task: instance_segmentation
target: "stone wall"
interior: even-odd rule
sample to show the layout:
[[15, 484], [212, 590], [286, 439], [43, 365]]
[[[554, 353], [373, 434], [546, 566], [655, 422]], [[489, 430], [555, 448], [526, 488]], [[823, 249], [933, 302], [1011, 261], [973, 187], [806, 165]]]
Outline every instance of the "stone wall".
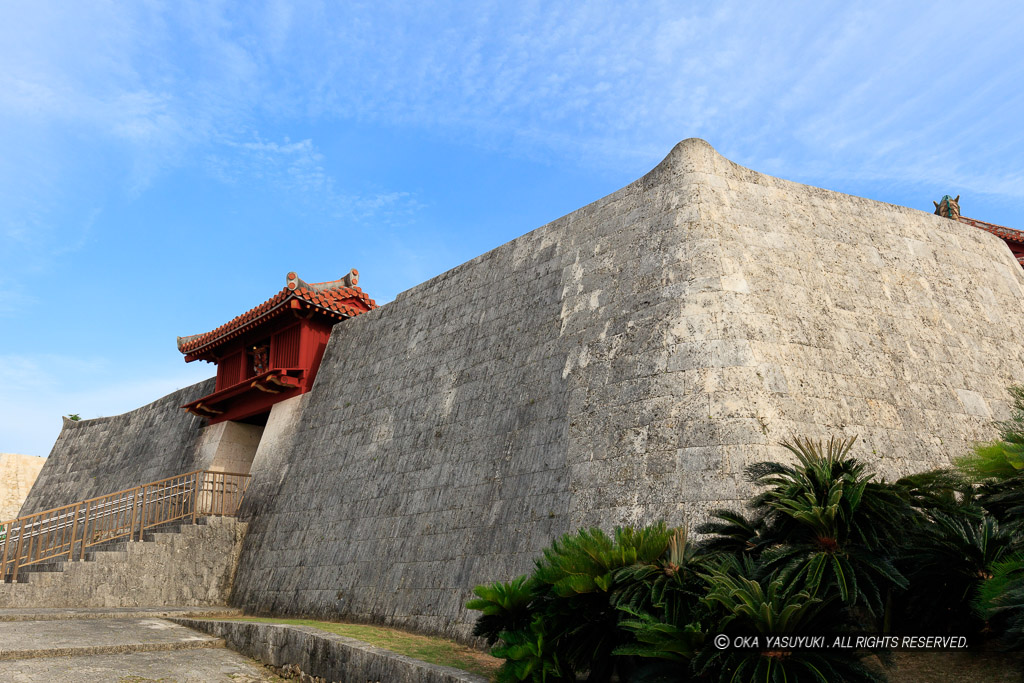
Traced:
[[260, 443], [264, 427], [238, 422], [228, 421], [205, 427], [198, 462], [203, 463], [203, 467], [213, 471], [246, 474], [250, 471], [253, 459]]
[[399, 683], [487, 683], [487, 678], [454, 668], [428, 663], [353, 639], [324, 631], [314, 627], [247, 622], [172, 617], [171, 621], [198, 631], [224, 639], [228, 647], [248, 657], [277, 668], [296, 667], [307, 676], [329, 681], [357, 681]]
[[929, 214], [771, 178], [737, 166], [697, 139], [680, 143], [657, 169], [626, 188], [403, 293], [392, 303], [336, 326], [313, 391], [303, 398], [284, 440], [256, 454], [248, 513], [251, 520], [233, 601], [251, 611], [377, 621], [466, 638], [475, 615], [463, 609], [473, 584], [524, 574], [554, 536], [583, 526], [701, 519], [712, 508], [734, 503], [748, 494], [742, 471], [750, 462], [787, 456], [777, 441], [789, 436], [859, 435], [856, 453], [888, 478], [948, 463], [977, 439], [992, 437], [991, 419], [1007, 415], [1007, 385], [1024, 380], [1023, 272], [1003, 243], [988, 233]]
[[0, 609], [198, 606], [225, 606], [231, 593], [246, 525], [231, 517], [203, 517], [198, 524], [184, 524], [178, 532], [165, 531], [146, 534], [152, 541], [121, 543], [118, 550], [87, 550], [87, 560], [64, 561], [62, 571], [31, 572], [24, 583], [0, 583]]
[[[463, 609], [473, 585], [523, 574], [554, 536], [583, 526], [701, 519], [712, 508], [734, 503], [748, 494], [742, 471], [750, 462], [787, 456], [777, 441], [790, 436], [859, 435], [856, 453], [887, 478], [944, 464], [994, 432], [990, 420], [1008, 415], [1006, 386], [1024, 381], [1023, 271], [998, 237], [925, 213], [776, 179], [736, 166], [699, 140], [686, 140], [650, 173], [630, 186], [399, 295], [394, 302], [335, 327], [312, 392], [275, 406], [256, 453], [244, 513], [250, 522], [232, 601], [250, 611], [378, 621], [467, 639], [475, 615]], [[200, 425], [172, 408], [209, 391], [198, 385], [125, 416], [66, 427], [43, 471], [34, 502], [84, 498], [111, 474], [132, 485], [193, 462]]]
[[14, 454], [0, 453], [0, 522], [17, 517], [20, 509], [46, 460], [42, 457]]
[[63, 428], [20, 514], [25, 515], [132, 487], [207, 466], [216, 449], [204, 445], [205, 421], [182, 410], [180, 406], [213, 392], [214, 379], [210, 379], [180, 390], [135, 410], [118, 416], [76, 421], [64, 419]]

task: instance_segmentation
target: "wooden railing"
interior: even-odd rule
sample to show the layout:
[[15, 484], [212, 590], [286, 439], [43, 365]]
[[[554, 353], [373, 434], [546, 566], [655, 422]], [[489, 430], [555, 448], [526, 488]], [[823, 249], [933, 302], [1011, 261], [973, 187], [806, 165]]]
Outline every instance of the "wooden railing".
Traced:
[[19, 568], [52, 559], [82, 559], [87, 548], [118, 538], [142, 540], [145, 530], [175, 520], [195, 521], [197, 517], [207, 515], [233, 516], [237, 513], [250, 478], [248, 474], [241, 474], [199, 470], [0, 523], [0, 580], [13, 580]]

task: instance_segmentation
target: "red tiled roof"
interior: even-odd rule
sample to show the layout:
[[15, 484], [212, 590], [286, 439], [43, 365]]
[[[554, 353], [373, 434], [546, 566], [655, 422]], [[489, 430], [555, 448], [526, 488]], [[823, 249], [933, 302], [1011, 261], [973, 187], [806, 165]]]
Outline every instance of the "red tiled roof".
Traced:
[[992, 233], [1004, 239], [1024, 244], [1024, 231], [1019, 230], [982, 221], [975, 219], [960, 216], [959, 221]]
[[207, 333], [176, 338], [179, 352], [193, 356], [207, 350], [219, 343], [248, 331], [267, 319], [292, 308], [302, 308], [314, 310], [329, 317], [343, 320], [374, 309], [378, 305], [356, 285], [358, 281], [358, 271], [353, 269], [343, 279], [320, 283], [308, 283], [301, 279], [293, 272], [288, 273], [285, 287], [265, 302]]

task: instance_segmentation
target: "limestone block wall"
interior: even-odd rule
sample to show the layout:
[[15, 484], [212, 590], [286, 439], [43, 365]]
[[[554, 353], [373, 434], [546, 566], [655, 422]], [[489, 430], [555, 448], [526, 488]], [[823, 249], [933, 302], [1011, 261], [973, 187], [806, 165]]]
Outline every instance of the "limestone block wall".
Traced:
[[215, 471], [245, 474], [249, 472], [264, 430], [262, 426], [252, 425], [244, 423], [228, 421], [209, 426], [205, 428], [198, 461], [205, 463], [203, 468]]
[[174, 623], [223, 639], [229, 648], [267, 665], [282, 668], [295, 665], [307, 678], [300, 676], [300, 680], [356, 681], [400, 683], [487, 683], [487, 678], [458, 669], [429, 663], [351, 638], [335, 634], [313, 627], [254, 622], [185, 618], [171, 618]]
[[153, 541], [125, 543], [123, 549], [92, 551], [90, 559], [63, 562], [63, 571], [30, 573], [27, 583], [0, 583], [0, 609], [118, 607], [225, 606], [231, 593], [246, 525], [231, 517], [204, 517], [199, 524], [184, 524], [178, 532], [163, 531], [152, 534]]
[[25, 502], [20, 514], [28, 514], [113, 492], [207, 466], [217, 448], [203, 447], [206, 422], [180, 409], [183, 404], [212, 393], [215, 380], [211, 378], [168, 395], [136, 410], [117, 416], [77, 421], [65, 419], [62, 430], [31, 492]]
[[[748, 494], [742, 468], [755, 461], [787, 456], [777, 441], [790, 436], [859, 435], [856, 453], [888, 478], [948, 463], [977, 440], [994, 436], [991, 421], [1008, 415], [1007, 385], [1024, 382], [1024, 273], [998, 237], [934, 215], [767, 177], [724, 159], [702, 140], [686, 140], [649, 174], [625, 188], [399, 295], [393, 303], [335, 326], [313, 391], [275, 406], [255, 452], [244, 514], [249, 523], [232, 602], [252, 611], [378, 621], [466, 638], [474, 618], [463, 606], [475, 584], [523, 574], [551, 538], [582, 526], [701, 519], [712, 508], [735, 503]], [[203, 382], [124, 416], [66, 425], [25, 509], [39, 509], [201, 467], [218, 451], [201, 424], [177, 407], [212, 390]]]
[[45, 463], [45, 459], [41, 457], [4, 453], [0, 453], [0, 522], [17, 517], [19, 511], [40, 471]]
[[763, 176], [725, 160], [703, 141], [687, 139], [647, 176], [621, 190], [399, 295], [394, 302], [335, 327], [314, 390], [296, 402], [286, 434], [255, 456], [247, 513], [250, 522], [233, 601], [249, 610], [374, 620], [467, 638], [474, 616], [463, 608], [473, 585], [523, 574], [552, 537], [582, 526], [697, 519], [748, 494], [741, 471], [753, 461], [787, 456], [777, 441], [789, 436], [860, 435], [856, 453], [889, 478], [947, 463], [976, 440], [994, 435], [990, 420], [1007, 415], [1007, 385], [1024, 381], [1024, 346], [1022, 342], [1024, 273], [1001, 241], [982, 231], [925, 213]]

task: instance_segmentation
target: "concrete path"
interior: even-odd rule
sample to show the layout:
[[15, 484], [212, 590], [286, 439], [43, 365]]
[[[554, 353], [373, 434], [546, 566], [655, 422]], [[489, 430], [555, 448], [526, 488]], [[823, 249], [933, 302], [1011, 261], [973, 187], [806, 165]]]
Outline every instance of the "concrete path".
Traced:
[[0, 680], [16, 682], [118, 682], [203, 683], [217, 681], [243, 683], [279, 680], [256, 662], [224, 648], [223, 640], [174, 624], [161, 616], [206, 616], [213, 610], [161, 608], [157, 610], [31, 610], [0, 614]]
[[0, 609], [0, 622], [15, 621], [63, 620], [72, 619], [144, 618], [149, 617], [189, 617], [202, 618], [235, 617], [242, 615], [242, 611], [236, 608], [220, 607], [124, 607], [122, 608], [46, 608], [24, 609]]

